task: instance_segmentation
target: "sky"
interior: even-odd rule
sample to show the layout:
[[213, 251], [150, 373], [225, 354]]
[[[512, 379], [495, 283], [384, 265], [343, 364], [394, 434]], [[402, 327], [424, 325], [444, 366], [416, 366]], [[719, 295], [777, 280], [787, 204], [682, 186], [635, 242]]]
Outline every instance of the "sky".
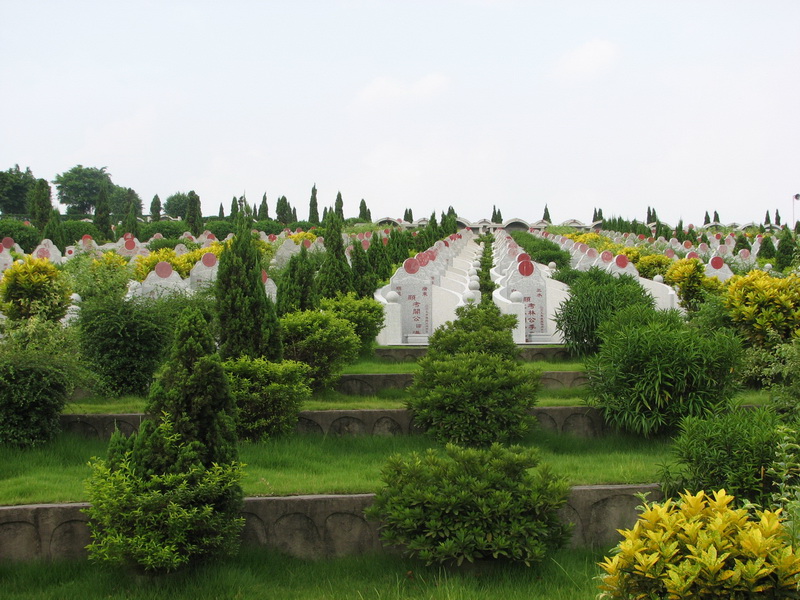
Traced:
[[650, 205], [664, 222], [702, 223], [705, 211], [718, 211], [721, 222], [762, 222], [767, 210], [779, 210], [784, 222], [800, 209], [792, 199], [800, 190], [800, 2], [796, 0], [526, 1], [505, 0], [151, 1], [0, 0], [0, 171], [19, 165], [50, 181], [73, 166], [106, 167], [115, 184], [136, 189], [148, 211], [152, 197], [193, 190], [200, 195], [205, 216], [228, 210], [235, 195], [257, 204], [266, 192], [271, 216], [278, 197], [285, 195], [302, 220], [307, 217], [312, 184], [317, 186], [320, 212], [341, 192], [346, 216], [356, 216], [362, 198], [374, 217], [401, 217], [408, 207], [417, 219], [452, 207], [470, 221], [489, 218], [495, 205], [505, 218], [540, 219], [547, 204], [553, 221], [590, 221], [595, 207], [610, 215], [643, 221]]

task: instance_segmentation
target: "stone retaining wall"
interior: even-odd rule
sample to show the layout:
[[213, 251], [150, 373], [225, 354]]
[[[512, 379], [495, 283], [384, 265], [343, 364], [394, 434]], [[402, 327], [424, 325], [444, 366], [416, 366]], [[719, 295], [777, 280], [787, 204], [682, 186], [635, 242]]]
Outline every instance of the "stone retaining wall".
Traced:
[[[340, 435], [405, 435], [416, 433], [411, 412], [404, 409], [375, 409], [371, 410], [335, 410], [301, 411], [296, 429], [299, 433], [314, 433]], [[593, 407], [540, 407], [531, 410], [543, 429], [585, 437], [594, 437], [604, 434], [605, 427], [601, 413]], [[137, 431], [140, 423], [146, 417], [142, 414], [61, 414], [61, 427], [65, 431], [108, 440], [116, 427], [127, 434]]]
[[[364, 510], [373, 500], [373, 494], [245, 498], [242, 513], [246, 520], [242, 543], [271, 547], [291, 555], [303, 558], [329, 558], [378, 551], [382, 549], [378, 536], [378, 525], [364, 518]], [[90, 540], [86, 517], [82, 511], [88, 503], [12, 506], [0, 507], [0, 560], [23, 561], [37, 560], [80, 559], [86, 556], [85, 547]], [[620, 539], [617, 529], [631, 528], [636, 519], [636, 507], [641, 503], [636, 494], [650, 491], [649, 500], [661, 499], [658, 487], [654, 485], [575, 486], [570, 492], [566, 506], [561, 510], [562, 518], [574, 524], [571, 546], [609, 548]]]

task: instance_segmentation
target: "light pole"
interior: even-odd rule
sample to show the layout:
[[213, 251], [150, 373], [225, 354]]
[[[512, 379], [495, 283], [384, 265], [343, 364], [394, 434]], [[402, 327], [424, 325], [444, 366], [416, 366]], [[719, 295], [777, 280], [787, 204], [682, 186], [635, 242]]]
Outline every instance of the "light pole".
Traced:
[[794, 228], [796, 223], [795, 218], [795, 201], [796, 201], [800, 200], [800, 194], [795, 194], [793, 197], [792, 208], [793, 206], [792, 219], [792, 228]]

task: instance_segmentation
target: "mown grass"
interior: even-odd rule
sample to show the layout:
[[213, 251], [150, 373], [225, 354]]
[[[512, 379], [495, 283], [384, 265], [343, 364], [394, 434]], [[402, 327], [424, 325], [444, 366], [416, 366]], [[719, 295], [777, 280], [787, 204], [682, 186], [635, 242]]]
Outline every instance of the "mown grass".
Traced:
[[[386, 437], [380, 436], [342, 437], [315, 435], [291, 435], [261, 443], [240, 443], [240, 460], [247, 465], [242, 485], [246, 496], [260, 496], [339, 493], [346, 494], [375, 492], [380, 485], [380, 474], [387, 457], [394, 453], [424, 452], [429, 448], [439, 447], [423, 435]], [[563, 436], [536, 430], [520, 443], [539, 447], [541, 459], [572, 484], [631, 483], [647, 483], [656, 481], [657, 465], [669, 459], [669, 440], [643, 440], [637, 437], [611, 434], [597, 438]], [[91, 472], [87, 462], [93, 456], [104, 458], [107, 443], [63, 432], [51, 443], [27, 451], [0, 446], [0, 505], [85, 501], [84, 482]]]
[[542, 563], [528, 568], [520, 565], [494, 564], [478, 569], [447, 570], [435, 567], [426, 567], [417, 561], [384, 554], [316, 561], [296, 559], [263, 548], [243, 548], [237, 557], [199, 565], [171, 575], [149, 578], [138, 577], [127, 571], [102, 567], [85, 561], [23, 564], [0, 563], [3, 600], [61, 600], [65, 598], [127, 600], [192, 600], [233, 599], [244, 600], [270, 598], [290, 600], [483, 600], [490, 598], [508, 600], [589, 600], [595, 597], [601, 553], [583, 549], [561, 550], [550, 555]]
[[[399, 362], [382, 359], [375, 357], [361, 359], [357, 362], [347, 366], [343, 369], [343, 374], [366, 374], [389, 373], [412, 373], [418, 370], [418, 363], [414, 361]], [[527, 361], [523, 363], [526, 367], [543, 371], [583, 371], [585, 368], [583, 362], [556, 360], [552, 361]]]

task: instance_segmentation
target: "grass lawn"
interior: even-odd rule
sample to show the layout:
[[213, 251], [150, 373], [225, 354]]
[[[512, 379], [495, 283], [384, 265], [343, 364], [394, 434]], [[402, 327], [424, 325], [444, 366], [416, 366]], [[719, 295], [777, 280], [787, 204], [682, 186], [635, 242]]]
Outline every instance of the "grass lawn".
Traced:
[[3, 600], [61, 600], [65, 598], [127, 600], [209, 600], [213, 599], [350, 600], [482, 600], [489, 599], [516, 600], [592, 600], [596, 595], [596, 577], [600, 571], [596, 563], [602, 559], [602, 554], [583, 549], [561, 550], [550, 555], [540, 564], [529, 567], [498, 564], [479, 569], [447, 570], [435, 567], [426, 567], [420, 562], [384, 554], [316, 561], [305, 561], [260, 548], [245, 548], [236, 557], [196, 566], [178, 573], [154, 578], [137, 577], [124, 570], [105, 568], [85, 561], [23, 564], [0, 563]]
[[[412, 373], [418, 370], [418, 364], [413, 361], [398, 362], [394, 361], [382, 360], [378, 358], [363, 358], [357, 362], [347, 366], [343, 371], [344, 374], [364, 374], [387, 373]], [[524, 366], [534, 369], [538, 369], [542, 371], [583, 371], [585, 367], [582, 362], [574, 361], [559, 361], [526, 361]]]
[[[374, 492], [380, 485], [380, 472], [388, 456], [394, 453], [422, 452], [435, 445], [427, 436], [377, 436], [343, 437], [312, 435], [291, 435], [264, 443], [240, 443], [240, 460], [246, 464], [243, 486], [246, 495], [251, 496]], [[105, 457], [107, 442], [64, 433], [51, 443], [28, 451], [0, 446], [0, 505], [86, 501], [84, 482], [90, 473], [88, 462], [92, 456]], [[598, 438], [580, 438], [537, 431], [532, 433], [521, 443], [539, 447], [542, 461], [550, 464], [555, 472], [564, 476], [573, 484], [628, 483], [647, 483], [656, 481], [657, 465], [668, 460], [670, 442], [666, 440], [643, 440], [635, 436], [609, 435]]]

